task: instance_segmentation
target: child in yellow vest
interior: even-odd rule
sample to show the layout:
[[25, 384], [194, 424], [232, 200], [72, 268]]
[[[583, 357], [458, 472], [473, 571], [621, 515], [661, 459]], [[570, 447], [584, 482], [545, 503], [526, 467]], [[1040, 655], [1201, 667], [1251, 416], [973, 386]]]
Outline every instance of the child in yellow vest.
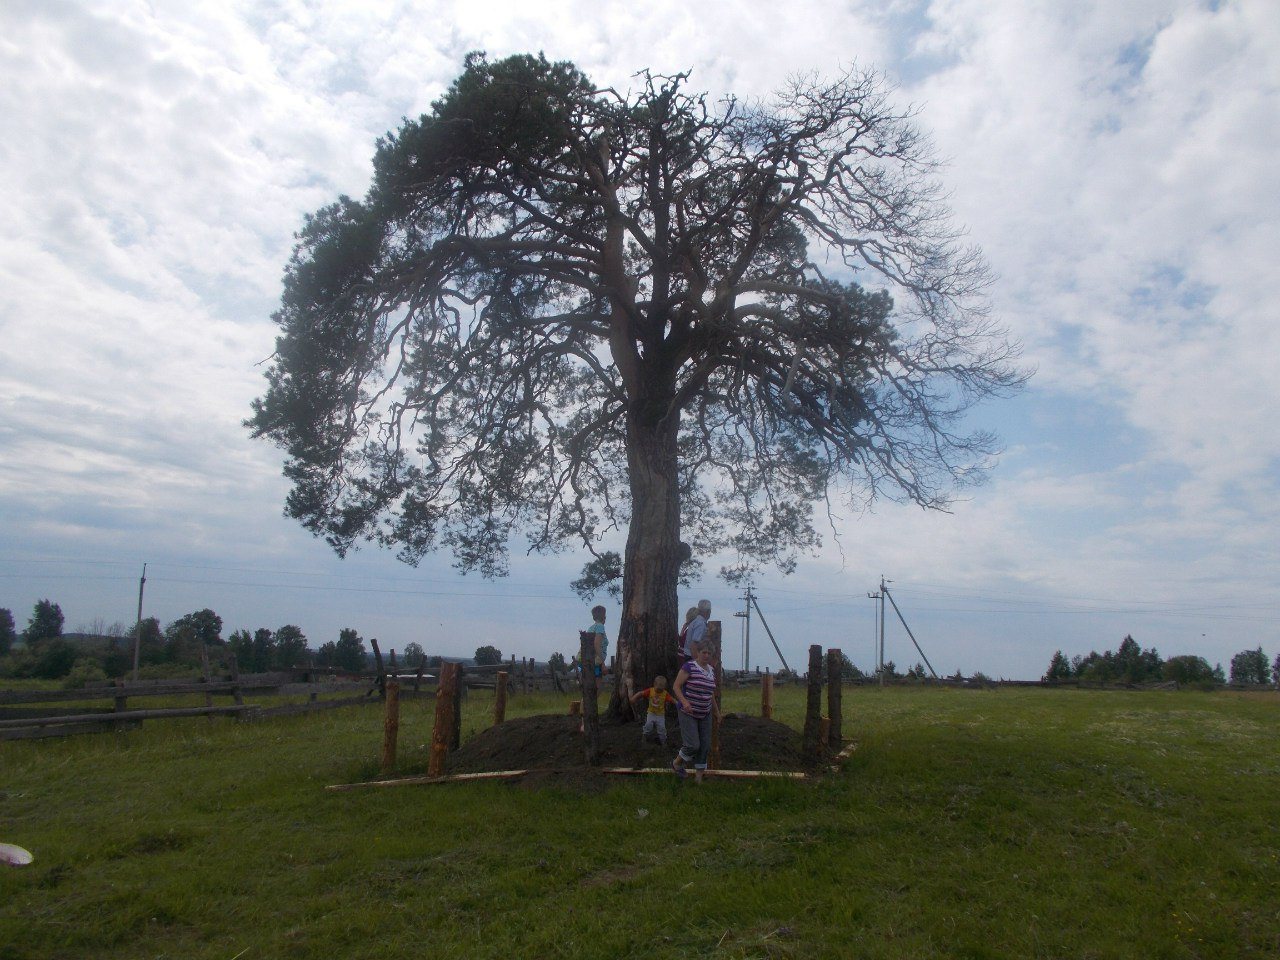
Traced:
[[660, 744], [665, 746], [667, 741], [666, 734], [666, 712], [667, 704], [675, 700], [667, 691], [667, 679], [663, 676], [657, 676], [654, 680], [653, 686], [638, 692], [630, 699], [634, 703], [642, 698], [648, 698], [648, 707], [645, 721], [641, 734], [642, 744], [647, 740], [651, 730], [656, 735]]

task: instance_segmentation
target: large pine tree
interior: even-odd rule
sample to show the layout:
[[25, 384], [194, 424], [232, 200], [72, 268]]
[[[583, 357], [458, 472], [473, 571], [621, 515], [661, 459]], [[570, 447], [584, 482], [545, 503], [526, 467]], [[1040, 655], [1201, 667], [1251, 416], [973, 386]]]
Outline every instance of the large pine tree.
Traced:
[[[984, 312], [985, 267], [948, 223], [927, 144], [873, 73], [851, 73], [828, 83], [797, 79], [767, 105], [690, 94], [686, 77], [641, 74], [633, 91], [598, 88], [572, 65], [521, 55], [495, 62], [473, 53], [455, 84], [425, 114], [378, 143], [373, 184], [364, 200], [340, 199], [307, 219], [286, 276], [276, 353], [249, 426], [287, 451], [288, 512], [343, 553], [362, 538], [394, 546], [409, 563], [442, 545], [462, 569], [500, 575], [512, 531], [522, 531], [535, 552], [577, 544], [593, 555], [583, 582], [587, 590], [621, 573], [620, 694], [673, 669], [679, 577], [716, 553], [788, 568], [817, 542], [813, 508], [842, 493], [864, 503], [880, 494], [943, 507], [954, 487], [979, 480], [994, 448], [990, 435], [965, 432], [961, 416], [974, 401], [1020, 384], [1010, 345]], [[610, 541], [626, 530], [621, 556]]]

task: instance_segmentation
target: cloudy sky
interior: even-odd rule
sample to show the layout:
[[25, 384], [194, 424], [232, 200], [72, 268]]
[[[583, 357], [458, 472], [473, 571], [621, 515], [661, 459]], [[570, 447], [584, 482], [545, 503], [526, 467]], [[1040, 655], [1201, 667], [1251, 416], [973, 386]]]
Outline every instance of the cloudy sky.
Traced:
[[[567, 587], [582, 557], [515, 561], [512, 578], [494, 583], [454, 574], [446, 556], [413, 570], [370, 548], [341, 561], [284, 516], [280, 455], [242, 428], [273, 347], [280, 278], [302, 216], [340, 195], [365, 193], [375, 138], [429, 108], [475, 48], [495, 56], [531, 51], [574, 61], [598, 83], [626, 87], [636, 70], [691, 71], [695, 88], [763, 97], [797, 71], [831, 76], [854, 63], [883, 70], [945, 156], [952, 207], [998, 275], [991, 302], [1038, 372], [1019, 398], [983, 407], [975, 420], [1000, 432], [1006, 450], [991, 480], [945, 515], [887, 503], [842, 521], [842, 553], [829, 544], [789, 578], [766, 574], [757, 585], [765, 617], [793, 666], [811, 641], [839, 647], [870, 669], [875, 605], [865, 597], [883, 575], [936, 670], [1039, 677], [1056, 648], [1072, 654], [1115, 647], [1127, 633], [1166, 656], [1191, 652], [1224, 664], [1246, 647], [1280, 653], [1280, 329], [1276, 292], [1280, 285], [1280, 6], [1272, 0], [914, 0], [646, 2], [253, 2], [5, 0], [0, 6], [0, 597], [22, 628], [41, 597], [60, 603], [70, 629], [134, 620], [141, 565], [148, 563], [144, 615], [169, 620], [211, 606], [231, 629], [299, 624], [315, 646], [349, 626], [393, 649], [415, 640], [432, 652], [468, 655], [483, 642], [523, 657], [568, 649], [590, 616]], [[714, 601], [737, 666], [739, 594], [710, 579], [691, 592]], [[919, 659], [902, 629], [890, 624], [887, 655], [903, 667]], [[751, 663], [778, 666], [756, 620]]]

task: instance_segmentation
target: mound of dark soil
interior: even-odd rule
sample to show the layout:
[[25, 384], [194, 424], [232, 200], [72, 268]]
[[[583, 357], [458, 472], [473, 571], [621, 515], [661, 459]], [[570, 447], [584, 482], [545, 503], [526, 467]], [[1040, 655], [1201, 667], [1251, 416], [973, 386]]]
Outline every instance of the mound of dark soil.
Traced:
[[[583, 734], [579, 732], [580, 718], [561, 715], [543, 715], [506, 721], [478, 734], [449, 756], [448, 773], [464, 773], [515, 770], [559, 771], [563, 773], [592, 770], [586, 764]], [[799, 734], [778, 721], [737, 714], [727, 714], [721, 727], [721, 768], [752, 770], [797, 770], [802, 768]], [[669, 719], [667, 745], [641, 742], [641, 723], [620, 723], [602, 718], [600, 726], [601, 767], [664, 767], [670, 765], [681, 743], [677, 724]]]

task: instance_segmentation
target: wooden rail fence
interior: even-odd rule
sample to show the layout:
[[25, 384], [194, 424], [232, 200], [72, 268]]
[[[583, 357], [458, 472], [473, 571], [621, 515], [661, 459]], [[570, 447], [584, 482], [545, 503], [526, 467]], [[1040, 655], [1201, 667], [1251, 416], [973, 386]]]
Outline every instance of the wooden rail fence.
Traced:
[[[39, 738], [131, 728], [146, 720], [200, 716], [258, 717], [310, 711], [376, 700], [368, 682], [359, 679], [298, 682], [290, 672], [205, 681], [177, 681], [171, 680], [90, 684], [82, 688], [65, 690], [0, 690], [0, 740]], [[131, 708], [129, 700], [160, 698], [202, 697], [203, 705]], [[243, 703], [245, 695], [280, 697], [308, 696], [308, 701], [271, 705]], [[349, 693], [354, 696], [320, 700], [321, 695]], [[213, 697], [231, 698], [232, 703], [214, 704]]]

